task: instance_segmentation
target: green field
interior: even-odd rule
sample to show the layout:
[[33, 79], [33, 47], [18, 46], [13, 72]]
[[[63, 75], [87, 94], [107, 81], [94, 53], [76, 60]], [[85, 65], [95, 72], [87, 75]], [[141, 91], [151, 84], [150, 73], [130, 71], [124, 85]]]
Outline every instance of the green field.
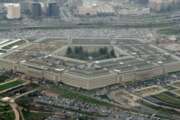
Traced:
[[15, 116], [14, 118], [14, 113], [11, 111], [8, 112], [0, 113], [0, 120], [14, 120]]
[[0, 120], [13, 120], [14, 118], [14, 114], [11, 109], [10, 106], [2, 102], [0, 102]]
[[[172, 117], [174, 117], [174, 115], [178, 115], [180, 114], [175, 111], [162, 108], [155, 106], [144, 101], [143, 103], [142, 101], [142, 105], [145, 106], [154, 111], [154, 113], [157, 113], [155, 114], [163, 120], [176, 120]], [[144, 111], [144, 113], [148, 113], [148, 111]]]
[[179, 97], [168, 92], [164, 92], [153, 96], [151, 96], [167, 104], [172, 107], [179, 108], [180, 108], [180, 97]]
[[9, 106], [6, 104], [2, 102], [0, 102], [0, 114], [1, 112], [5, 112], [9, 110], [10, 110], [10, 106]]
[[50, 114], [38, 112], [32, 112], [24, 111], [22, 112], [25, 119], [26, 120], [43, 120], [49, 116]]
[[0, 91], [1, 91], [14, 87], [19, 85], [25, 82], [21, 80], [15, 80], [17, 81], [13, 81], [3, 84], [1, 82], [0, 87]]
[[161, 29], [158, 31], [160, 34], [173, 35], [179, 35], [180, 33], [180, 28], [175, 27], [171, 27], [169, 28]]
[[4, 73], [0, 75], [0, 83], [1, 83], [10, 78], [9, 75], [8, 75], [5, 73]]
[[168, 90], [175, 90], [176, 88], [172, 86], [165, 86], [164, 88]]

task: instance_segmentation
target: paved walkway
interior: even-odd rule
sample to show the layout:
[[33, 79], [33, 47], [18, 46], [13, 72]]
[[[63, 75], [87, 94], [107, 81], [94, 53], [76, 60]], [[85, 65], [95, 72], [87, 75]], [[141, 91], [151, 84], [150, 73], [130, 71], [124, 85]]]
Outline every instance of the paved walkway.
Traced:
[[19, 106], [15, 103], [10, 103], [10, 105], [12, 109], [14, 112], [15, 116], [15, 120], [20, 120], [20, 115], [17, 107]]
[[18, 105], [16, 104], [14, 99], [10, 97], [6, 97], [1, 99], [4, 103], [5, 102], [10, 105], [10, 108], [11, 106], [13, 113], [14, 111], [15, 119], [13, 120], [20, 120], [21, 119], [18, 107]]

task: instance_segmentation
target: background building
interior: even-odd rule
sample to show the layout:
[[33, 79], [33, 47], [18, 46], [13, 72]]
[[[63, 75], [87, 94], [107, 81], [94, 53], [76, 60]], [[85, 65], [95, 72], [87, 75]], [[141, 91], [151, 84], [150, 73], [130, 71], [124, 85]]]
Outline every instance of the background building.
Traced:
[[22, 1], [20, 2], [21, 8], [21, 13], [25, 14], [30, 15], [30, 6], [29, 8], [30, 4], [29, 1]]
[[21, 16], [21, 8], [19, 3], [6, 3], [8, 4], [4, 4], [6, 8], [7, 12], [6, 18], [7, 17], [9, 19], [19, 19]]
[[41, 4], [37, 2], [33, 2], [32, 5], [32, 17], [34, 17], [34, 18], [42, 16], [42, 11]]
[[84, 15], [93, 16], [97, 15], [99, 16], [114, 15], [115, 11], [113, 7], [109, 2], [95, 1], [82, 1], [82, 5], [81, 5], [77, 7], [77, 11], [76, 15], [81, 15], [79, 16], [83, 15], [84, 17]]
[[48, 5], [48, 10], [47, 8], [48, 16], [49, 16], [53, 17], [54, 15], [54, 17], [59, 16], [60, 13], [58, 4], [55, 2], [49, 2]]
[[150, 6], [151, 10], [156, 11], [167, 11], [172, 9], [176, 6], [174, 5], [180, 0], [149, 0], [149, 8]]

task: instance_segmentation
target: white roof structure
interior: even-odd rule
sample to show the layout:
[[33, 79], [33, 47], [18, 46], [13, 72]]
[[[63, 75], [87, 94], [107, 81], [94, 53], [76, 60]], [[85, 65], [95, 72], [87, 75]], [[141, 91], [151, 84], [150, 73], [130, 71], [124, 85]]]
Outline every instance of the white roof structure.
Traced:
[[19, 19], [21, 16], [21, 7], [19, 3], [5, 3], [4, 6], [5, 6], [7, 10], [7, 15], [5, 16], [9, 19]]

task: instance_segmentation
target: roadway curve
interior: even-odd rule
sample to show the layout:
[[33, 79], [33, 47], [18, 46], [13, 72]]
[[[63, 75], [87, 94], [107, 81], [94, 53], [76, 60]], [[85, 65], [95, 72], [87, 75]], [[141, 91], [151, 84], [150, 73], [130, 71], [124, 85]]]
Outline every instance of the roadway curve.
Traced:
[[15, 120], [20, 120], [20, 115], [18, 109], [18, 105], [15, 103], [9, 103], [9, 104], [14, 112], [15, 116]]

